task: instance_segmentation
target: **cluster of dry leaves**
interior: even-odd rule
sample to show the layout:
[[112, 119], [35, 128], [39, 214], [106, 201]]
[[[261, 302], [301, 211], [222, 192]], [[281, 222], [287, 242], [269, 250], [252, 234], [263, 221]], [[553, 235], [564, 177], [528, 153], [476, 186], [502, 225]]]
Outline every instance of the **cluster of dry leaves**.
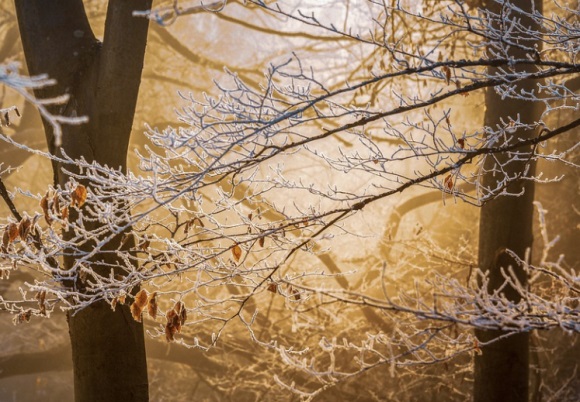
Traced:
[[[68, 219], [69, 213], [69, 206], [79, 208], [86, 202], [87, 194], [87, 189], [82, 184], [78, 184], [70, 195], [70, 204], [62, 207], [60, 205], [59, 195], [52, 190], [47, 191], [40, 201], [40, 206], [43, 212], [43, 215], [48, 225], [51, 225], [54, 220], [54, 216], [64, 220]], [[37, 233], [36, 225], [41, 215], [37, 215], [32, 219], [25, 215], [20, 220], [20, 222], [10, 222], [4, 228], [2, 239], [1, 251], [7, 254], [9, 246], [19, 238], [24, 242], [27, 242], [29, 235]]]
[[[134, 300], [130, 308], [133, 317], [136, 321], [141, 322], [143, 311], [147, 308], [147, 312], [152, 319], [156, 319], [158, 311], [157, 292], [149, 294], [146, 289], [142, 289], [134, 296]], [[166, 319], [165, 332], [167, 341], [170, 342], [175, 340], [175, 335], [180, 332], [187, 319], [187, 313], [185, 305], [181, 301], [177, 301], [173, 307], [173, 308], [166, 312]]]

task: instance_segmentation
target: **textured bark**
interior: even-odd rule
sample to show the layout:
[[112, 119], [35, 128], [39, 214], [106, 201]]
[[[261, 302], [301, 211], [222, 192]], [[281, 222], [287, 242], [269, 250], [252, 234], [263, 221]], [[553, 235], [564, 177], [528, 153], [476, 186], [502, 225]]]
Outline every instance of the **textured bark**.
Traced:
[[[148, 25], [148, 20], [131, 16], [132, 11], [150, 8], [152, 0], [109, 0], [103, 43], [97, 40], [92, 31], [81, 0], [60, 0], [56, 2], [41, 0], [15, 0], [17, 15], [25, 56], [30, 74], [46, 74], [57, 80], [57, 85], [36, 92], [37, 97], [48, 97], [69, 94], [70, 98], [66, 105], [52, 107], [52, 113], [68, 116], [88, 116], [89, 123], [76, 126], [63, 126], [62, 149], [68, 156], [98, 162], [125, 171], [127, 151], [141, 77]], [[72, 350], [76, 401], [148, 401], [147, 371], [143, 331], [142, 325], [134, 321], [127, 306], [118, 307], [114, 313], [106, 303], [97, 303], [68, 318]], [[91, 269], [106, 274], [107, 264], [115, 264], [114, 256], [95, 255]], [[57, 155], [62, 151], [56, 147], [52, 127], [44, 121], [46, 137], [50, 152]], [[53, 162], [55, 184], [63, 185], [69, 179], [58, 164]], [[120, 240], [118, 235], [106, 248], [116, 249]], [[65, 258], [65, 267], [72, 267], [74, 256]], [[83, 248], [92, 247], [88, 241]]]
[[[532, 229], [533, 215], [534, 183], [526, 180], [517, 180], [508, 187], [508, 192], [517, 193], [523, 189], [524, 193], [518, 197], [501, 197], [491, 200], [482, 207], [480, 219], [479, 240], [479, 266], [488, 273], [490, 281], [488, 291], [492, 293], [500, 288], [505, 280], [501, 270], [507, 270], [510, 265], [523, 285], [527, 282], [524, 270], [506, 252], [507, 248], [523, 259], [527, 250], [531, 249], [533, 236]], [[529, 334], [523, 333], [497, 341], [482, 349], [482, 355], [475, 358], [475, 373], [474, 398], [475, 402], [502, 401], [519, 402], [528, 401], [529, 355]], [[519, 115], [522, 123], [530, 123], [539, 120], [539, 108], [531, 102], [509, 99], [504, 100], [491, 88], [486, 94], [485, 126], [494, 127], [508, 121], [510, 116], [515, 121]], [[502, 331], [479, 331], [475, 332], [481, 342], [489, 341], [506, 334]], [[488, 157], [485, 164], [487, 171], [492, 170], [497, 163], [503, 163], [511, 158], [510, 154], [497, 155], [497, 161]], [[512, 163], [506, 170], [511, 177], [523, 173], [527, 162]], [[520, 301], [520, 296], [512, 287], [508, 286], [501, 291], [507, 298], [515, 302]], [[533, 2], [529, 0], [512, 0], [512, 3], [524, 10], [531, 10]], [[483, 186], [495, 187], [498, 177], [488, 173], [483, 179]], [[517, 137], [523, 139], [533, 136], [534, 132], [520, 130], [512, 134]], [[510, 52], [513, 57], [526, 57], [523, 51], [512, 46]], [[517, 88], [529, 90], [535, 87], [535, 82], [525, 82]], [[498, 13], [500, 6], [492, 1], [487, 7]], [[522, 22], [531, 26], [536, 24], [522, 16]], [[541, 1], [535, 0], [535, 8], [541, 11]], [[529, 46], [535, 43], [529, 40], [525, 44]], [[534, 166], [530, 166], [530, 175], [534, 170]], [[491, 68], [490, 73], [497, 72]]]

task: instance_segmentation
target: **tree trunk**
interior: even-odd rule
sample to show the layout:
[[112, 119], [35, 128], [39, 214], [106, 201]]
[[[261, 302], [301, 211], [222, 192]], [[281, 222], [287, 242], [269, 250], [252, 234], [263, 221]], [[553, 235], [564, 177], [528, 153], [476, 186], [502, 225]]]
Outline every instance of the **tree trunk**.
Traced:
[[[51, 113], [67, 116], [87, 116], [90, 122], [76, 126], [63, 126], [62, 149], [70, 158], [80, 157], [126, 171], [127, 151], [141, 77], [148, 25], [147, 19], [132, 17], [132, 11], [151, 8], [151, 0], [109, 0], [103, 43], [94, 37], [81, 0], [61, 0], [54, 2], [43, 0], [16, 0], [15, 4], [22, 42], [30, 75], [46, 74], [57, 80], [57, 85], [36, 91], [38, 97], [44, 98], [67, 94], [71, 96], [66, 105], [52, 106]], [[108, 304], [101, 302], [68, 317], [72, 351], [76, 401], [148, 401], [147, 368], [142, 324], [134, 321], [127, 306], [120, 306], [113, 312]], [[44, 125], [48, 146], [51, 153], [58, 155], [62, 152], [56, 145], [52, 127], [45, 120]], [[93, 259], [92, 270], [105, 274], [107, 263], [115, 263], [111, 258], [98, 255]], [[55, 184], [64, 185], [69, 179], [58, 164], [53, 162]], [[117, 250], [120, 235], [105, 248]], [[65, 257], [65, 267], [71, 267], [74, 261]]]
[[[479, 236], [479, 265], [483, 271], [488, 273], [489, 281], [488, 293], [496, 291], [506, 282], [501, 270], [508, 271], [508, 265], [512, 267], [520, 283], [525, 284], [527, 280], [526, 273], [505, 251], [510, 250], [523, 259], [527, 250], [531, 249], [533, 236], [532, 229], [533, 216], [534, 182], [527, 180], [516, 180], [506, 189], [511, 193], [525, 192], [520, 196], [502, 196], [485, 203], [481, 210]], [[492, 343], [482, 349], [482, 354], [475, 357], [475, 375], [474, 398], [476, 402], [500, 401], [523, 402], [528, 400], [529, 333], [521, 333]], [[525, 100], [503, 99], [491, 88], [485, 93], [486, 108], [484, 122], [486, 126], [494, 128], [511, 119], [516, 120], [519, 116], [521, 123], [532, 123], [539, 120], [539, 107], [533, 103]], [[501, 164], [512, 158], [513, 154], [503, 154], [495, 158], [487, 157], [484, 166], [487, 173], [481, 182], [484, 187], [495, 188], [499, 180], [505, 177], [502, 173], [490, 173]], [[523, 173], [527, 164], [529, 168], [528, 176], [533, 174], [535, 166], [527, 161], [511, 162], [508, 167], [504, 167], [506, 174], [512, 177]], [[480, 342], [487, 342], [507, 333], [500, 331], [487, 331], [477, 330], [476, 335]], [[535, 2], [535, 9], [541, 11], [541, 1], [514, 0], [510, 3], [529, 12]], [[501, 291], [508, 299], [517, 302], [521, 300], [520, 296], [512, 287], [508, 286]], [[510, 135], [522, 139], [528, 138], [534, 135], [533, 131], [518, 130]], [[525, 52], [512, 46], [508, 55], [517, 58], [526, 58]], [[501, 6], [493, 1], [486, 7], [497, 14], [501, 12]], [[518, 90], [524, 89], [528, 91], [535, 87], [536, 83], [528, 82], [518, 85]], [[517, 15], [522, 20], [522, 24], [537, 28], [536, 24], [525, 16]], [[526, 46], [541, 45], [530, 39], [518, 41]], [[491, 68], [489, 74], [494, 74], [498, 70]], [[499, 23], [492, 23], [495, 28], [499, 28]], [[519, 151], [530, 151], [529, 147]]]

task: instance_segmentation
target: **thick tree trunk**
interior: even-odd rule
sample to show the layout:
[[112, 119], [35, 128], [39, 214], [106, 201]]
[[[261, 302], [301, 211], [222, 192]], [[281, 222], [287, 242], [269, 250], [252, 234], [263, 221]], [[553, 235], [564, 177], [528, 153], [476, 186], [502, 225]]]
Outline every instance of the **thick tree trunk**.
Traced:
[[[525, 271], [505, 251], [510, 250], [523, 259], [527, 250], [531, 249], [533, 236], [532, 229], [533, 215], [534, 183], [528, 180], [516, 180], [506, 189], [511, 193], [524, 192], [520, 197], [505, 196], [494, 199], [483, 205], [480, 218], [479, 241], [479, 267], [488, 273], [490, 281], [488, 291], [492, 293], [500, 288], [506, 281], [501, 271], [508, 272], [508, 266], [512, 267], [520, 283], [525, 284], [527, 280]], [[500, 401], [523, 402], [528, 400], [529, 334], [523, 333], [496, 341], [482, 349], [482, 355], [475, 358], [475, 379], [474, 398], [476, 402]], [[502, 121], [507, 122], [520, 118], [521, 123], [532, 123], [539, 120], [539, 109], [537, 105], [523, 100], [503, 99], [491, 88], [486, 94], [485, 125], [491, 127], [502, 126]], [[500, 165], [513, 158], [513, 154], [503, 154], [496, 158], [488, 157], [485, 163], [487, 173], [482, 182], [483, 187], [495, 188], [499, 180], [504, 178], [503, 173], [490, 173]], [[523, 173], [528, 164], [529, 169], [528, 176], [534, 172], [534, 166], [525, 161], [511, 163], [505, 170], [506, 174], [512, 177]], [[488, 342], [507, 333], [499, 331], [476, 331], [476, 335], [481, 342]], [[521, 297], [512, 287], [508, 286], [501, 291], [507, 298], [515, 302], [520, 301]], [[531, 11], [534, 1], [528, 0], [512, 0], [513, 4], [527, 11]], [[511, 135], [523, 139], [531, 137], [535, 132], [519, 130]], [[525, 58], [526, 53], [512, 46], [510, 50], [510, 57]], [[528, 91], [535, 87], [535, 83], [528, 82], [518, 86], [518, 90], [524, 89]], [[524, 25], [532, 26], [536, 25], [528, 18], [518, 15]], [[494, 2], [487, 7], [496, 13], [500, 13], [500, 6]], [[519, 41], [527, 46], [533, 46], [533, 40]], [[537, 10], [541, 11], [541, 1], [535, 0]], [[495, 73], [496, 69], [491, 69], [489, 73]], [[499, 24], [493, 23], [496, 28]]]
[[[61, 0], [54, 2], [43, 0], [15, 0], [18, 20], [25, 56], [30, 74], [46, 74], [57, 80], [57, 85], [37, 91], [36, 95], [43, 98], [67, 94], [71, 97], [67, 104], [51, 108], [53, 113], [68, 116], [88, 116], [89, 123], [77, 126], [63, 126], [62, 149], [70, 158], [81, 158], [125, 170], [127, 151], [141, 77], [148, 25], [148, 20], [132, 17], [132, 11], [150, 8], [152, 0], [109, 0], [103, 44], [94, 37], [81, 0]], [[114, 313], [106, 303], [98, 303], [68, 317], [72, 350], [76, 401], [130, 402], [148, 400], [147, 366], [142, 325], [134, 321], [127, 306], [118, 306]], [[91, 269], [107, 276], [107, 264], [115, 263], [114, 258], [101, 255], [95, 256]], [[51, 125], [44, 121], [47, 143], [52, 154], [60, 154]], [[64, 185], [69, 179], [57, 162], [53, 163], [55, 184]], [[117, 250], [120, 235], [105, 248]], [[65, 259], [65, 267], [71, 267], [74, 261], [72, 256]]]

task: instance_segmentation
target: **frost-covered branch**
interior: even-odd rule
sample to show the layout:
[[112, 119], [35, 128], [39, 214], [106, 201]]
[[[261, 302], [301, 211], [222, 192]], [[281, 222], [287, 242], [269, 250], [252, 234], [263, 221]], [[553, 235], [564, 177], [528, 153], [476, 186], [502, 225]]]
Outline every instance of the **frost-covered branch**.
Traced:
[[[55, 141], [56, 146], [60, 146], [62, 134], [61, 124], [82, 124], [88, 120], [84, 117], [71, 117], [55, 115], [48, 110], [49, 105], [58, 105], [68, 102], [68, 96], [64, 95], [55, 98], [45, 99], [39, 99], [30, 93], [30, 90], [38, 89], [53, 85], [55, 81], [44, 75], [32, 77], [24, 76], [18, 73], [19, 67], [19, 63], [11, 63], [9, 64], [0, 64], [0, 83], [18, 93], [28, 102], [35, 106], [42, 116], [52, 127], [54, 131]], [[15, 106], [5, 109], [1, 109], [0, 112], [4, 118], [4, 124], [10, 124], [9, 116], [12, 111], [19, 117], [19, 113]]]

